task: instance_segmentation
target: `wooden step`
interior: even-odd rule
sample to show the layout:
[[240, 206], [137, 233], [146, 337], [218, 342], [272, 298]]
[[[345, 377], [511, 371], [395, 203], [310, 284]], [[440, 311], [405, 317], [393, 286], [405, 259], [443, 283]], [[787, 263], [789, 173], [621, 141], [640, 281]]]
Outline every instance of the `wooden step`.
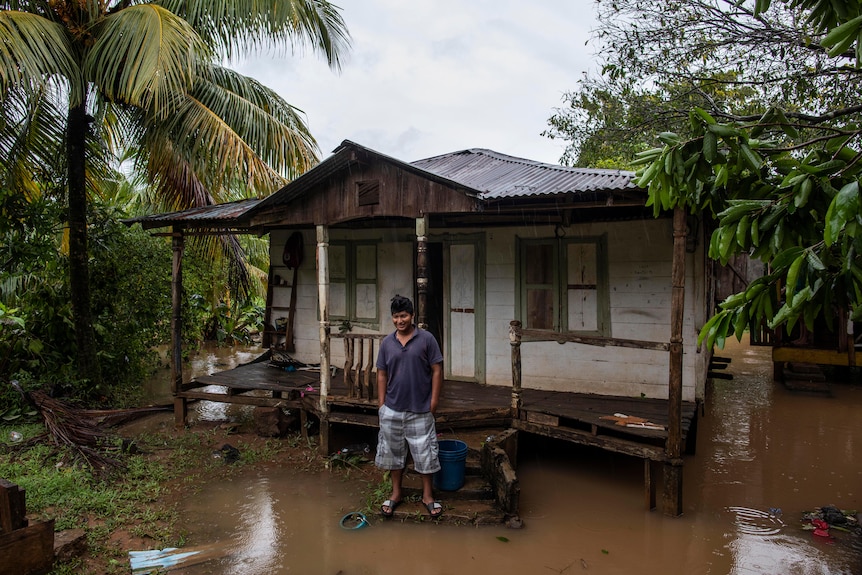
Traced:
[[831, 393], [827, 379], [821, 368], [816, 364], [797, 362], [788, 362], [783, 369], [783, 383], [786, 388], [795, 391], [801, 391], [819, 393]]
[[804, 363], [790, 362], [785, 369], [785, 377], [794, 377], [798, 379], [807, 379], [821, 381], [825, 381], [826, 377], [821, 368], [817, 364]]
[[[494, 494], [489, 483], [480, 475], [465, 474], [465, 483], [461, 488], [455, 491], [443, 491], [436, 488], [434, 492], [436, 497], [442, 500], [460, 500], [458, 501], [471, 500], [482, 501], [493, 500]], [[417, 473], [408, 471], [404, 476], [403, 489], [406, 497], [419, 497], [422, 493], [422, 488], [421, 477]]]
[[505, 515], [492, 501], [456, 500], [446, 498], [445, 494], [437, 499], [444, 507], [443, 515], [435, 519], [430, 518], [426, 509], [419, 497], [410, 497], [400, 504], [393, 517], [386, 519], [388, 521], [466, 525], [499, 525], [504, 523], [507, 519]]

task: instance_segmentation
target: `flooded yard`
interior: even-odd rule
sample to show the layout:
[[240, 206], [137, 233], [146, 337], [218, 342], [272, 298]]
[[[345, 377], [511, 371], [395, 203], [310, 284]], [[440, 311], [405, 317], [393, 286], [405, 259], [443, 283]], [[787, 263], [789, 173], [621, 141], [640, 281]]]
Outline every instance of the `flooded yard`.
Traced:
[[[242, 575], [302, 573], [341, 574], [447, 574], [470, 573], [525, 574], [582, 573], [664, 575], [669, 573], [827, 575], [862, 573], [862, 548], [856, 536], [831, 529], [831, 538], [818, 537], [803, 529], [803, 513], [830, 504], [843, 509], [859, 509], [862, 492], [862, 384], [849, 382], [831, 383], [831, 395], [788, 391], [773, 381], [768, 348], [755, 348], [732, 341], [719, 355], [731, 358], [732, 380], [716, 380], [708, 390], [706, 409], [699, 428], [696, 455], [686, 457], [684, 472], [684, 515], [675, 519], [644, 510], [641, 460], [541, 439], [522, 437], [519, 456], [523, 529], [371, 521], [368, 527], [348, 531], [338, 525], [343, 515], [364, 505], [359, 486], [332, 474], [310, 474], [275, 468], [254, 470], [188, 495], [183, 511], [190, 547], [201, 549], [206, 560], [175, 572], [194, 574]], [[198, 417], [217, 417], [202, 404]]]

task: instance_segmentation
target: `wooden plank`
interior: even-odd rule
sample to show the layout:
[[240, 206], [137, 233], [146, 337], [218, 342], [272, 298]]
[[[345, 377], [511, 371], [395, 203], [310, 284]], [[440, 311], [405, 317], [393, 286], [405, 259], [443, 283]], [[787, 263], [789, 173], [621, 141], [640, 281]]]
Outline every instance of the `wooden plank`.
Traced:
[[847, 353], [834, 350], [806, 348], [798, 347], [774, 347], [772, 351], [772, 361], [778, 363], [788, 362], [811, 363], [825, 365], [849, 366], [849, 359]]
[[344, 368], [344, 377], [347, 388], [347, 393], [349, 397], [356, 397], [356, 382], [353, 373], [355, 339], [344, 337], [344, 353], [345, 357]]
[[545, 330], [525, 329], [521, 329], [522, 342], [540, 342], [544, 341], [559, 342], [570, 342], [603, 347], [620, 347], [660, 351], [669, 351], [669, 344], [666, 342], [659, 342], [635, 340], [617, 338], [595, 337], [582, 336], [566, 333], [549, 332]]
[[365, 345], [364, 347], [365, 340], [361, 338], [355, 341], [357, 348], [357, 358], [356, 365], [354, 366], [356, 377], [356, 384], [358, 396], [362, 399], [365, 395], [364, 393], [365, 387], [365, 379], [363, 366], [365, 353], [364, 351]]
[[49, 521], [36, 523], [30, 526], [0, 535], [0, 565], [5, 573], [12, 575], [43, 575], [51, 570], [54, 559], [54, 519]]
[[568, 428], [543, 426], [520, 420], [513, 421], [513, 427], [526, 432], [567, 441], [574, 443], [595, 447], [605, 450], [655, 461], [664, 461], [666, 458], [663, 447], [645, 445], [637, 442], [624, 439], [606, 436], [593, 436], [589, 432]]
[[508, 408], [478, 408], [480, 409], [462, 410], [460, 409], [456, 410], [444, 411], [439, 409], [435, 415], [435, 420], [438, 425], [449, 424], [456, 422], [476, 421], [479, 422], [486, 421], [490, 419], [499, 419], [510, 416], [510, 412]]
[[4, 479], [0, 479], [0, 533], [7, 533], [27, 526], [25, 494], [25, 490], [21, 488], [17, 485]]
[[[5, 480], [1, 480], [5, 494], [5, 500], [0, 508], [0, 514], [6, 515], [8, 510], [10, 531], [27, 527], [27, 506], [26, 497], [23, 489], [19, 486]], [[3, 520], [4, 532], [7, 521]]]
[[526, 411], [526, 421], [542, 425], [555, 426], [553, 427], [559, 426], [559, 417], [540, 412], [530, 411]]
[[362, 426], [365, 427], [379, 427], [379, 417], [375, 414], [351, 413], [346, 412], [330, 411], [328, 417], [329, 423], [339, 423]]
[[237, 395], [229, 396], [224, 394], [190, 391], [187, 391], [178, 393], [177, 397], [187, 399], [205, 400], [220, 403], [228, 403], [246, 405], [275, 407], [294, 408], [299, 408], [303, 406], [301, 400], [290, 400], [279, 398]]

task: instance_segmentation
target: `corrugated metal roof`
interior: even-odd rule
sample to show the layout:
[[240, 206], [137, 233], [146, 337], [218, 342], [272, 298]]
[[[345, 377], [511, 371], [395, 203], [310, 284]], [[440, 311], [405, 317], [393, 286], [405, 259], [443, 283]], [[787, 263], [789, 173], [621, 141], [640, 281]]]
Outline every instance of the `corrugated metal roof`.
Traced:
[[411, 162], [415, 166], [479, 191], [481, 200], [490, 200], [535, 196], [543, 196], [600, 191], [637, 190], [634, 180], [634, 172], [618, 170], [576, 168], [543, 163], [507, 155], [485, 149], [469, 149]]
[[534, 197], [549, 197], [566, 194], [583, 194], [594, 192], [639, 191], [634, 182], [634, 172], [619, 170], [576, 168], [538, 162], [480, 148], [463, 150], [408, 163], [385, 155], [345, 139], [329, 158], [266, 198], [245, 200], [125, 220], [127, 224], [140, 222], [146, 229], [180, 224], [189, 227], [229, 228], [249, 219], [242, 219], [270, 208], [286, 205], [342, 170], [349, 169], [357, 162], [367, 161], [372, 158], [389, 162], [423, 177], [449, 185], [483, 201], [492, 202], [500, 200]]
[[221, 204], [197, 207], [168, 213], [145, 216], [124, 220], [126, 224], [140, 223], [146, 228], [164, 227], [179, 224], [189, 227], [230, 227], [250, 210], [258, 205], [263, 200], [254, 198]]

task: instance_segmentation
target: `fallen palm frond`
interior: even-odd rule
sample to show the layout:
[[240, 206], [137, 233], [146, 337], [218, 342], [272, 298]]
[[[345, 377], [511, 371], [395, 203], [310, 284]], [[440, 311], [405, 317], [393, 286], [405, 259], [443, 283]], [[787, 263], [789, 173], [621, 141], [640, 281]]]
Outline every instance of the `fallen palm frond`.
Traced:
[[78, 414], [84, 417], [91, 419], [104, 426], [111, 427], [116, 427], [130, 422], [153, 413], [168, 411], [173, 411], [173, 405], [159, 405], [134, 408], [105, 410], [79, 410]]
[[124, 467], [123, 462], [110, 454], [113, 452], [119, 452], [122, 445], [121, 439], [101, 429], [93, 419], [83, 415], [75, 408], [38, 390], [26, 392], [15, 382], [11, 382], [14, 388], [31, 404], [35, 407], [44, 422], [49, 438], [55, 445], [68, 447], [82, 459], [96, 473], [103, 473]]

